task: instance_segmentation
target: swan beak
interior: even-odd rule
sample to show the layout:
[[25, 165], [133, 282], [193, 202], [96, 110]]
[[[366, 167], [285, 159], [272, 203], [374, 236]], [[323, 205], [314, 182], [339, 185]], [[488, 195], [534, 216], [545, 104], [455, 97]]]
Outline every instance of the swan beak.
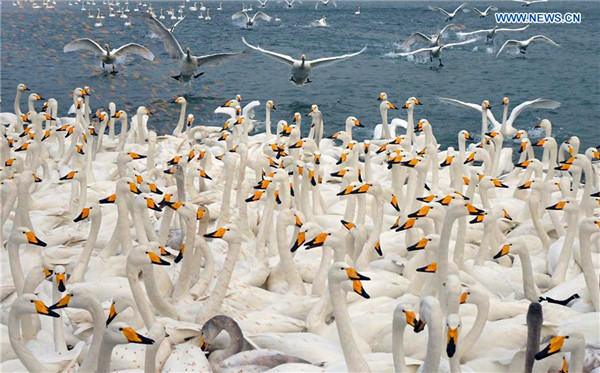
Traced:
[[71, 297], [71, 294], [67, 294], [56, 303], [49, 307], [50, 310], [52, 310], [64, 308], [68, 307]]
[[44, 275], [47, 280], [53, 273], [53, 270], [47, 269], [48, 268], [43, 268]]
[[546, 208], [546, 210], [563, 210], [566, 205], [566, 201], [560, 201], [555, 204]]
[[447, 336], [447, 344], [446, 351], [449, 358], [453, 357], [456, 351], [458, 335], [458, 327], [454, 329], [448, 327]]
[[563, 164], [554, 168], [556, 169], [554, 170], [566, 171], [570, 169], [571, 164]]
[[402, 231], [410, 229], [414, 226], [417, 220], [416, 218], [409, 218], [404, 224], [397, 229], [397, 231]]
[[355, 270], [354, 268], [348, 267], [347, 269], [346, 267], [346, 272], [349, 279], [354, 281], [361, 280], [367, 281], [371, 279], [370, 278], [366, 276], [362, 275]]
[[31, 91], [29, 90], [31, 89], [26, 86], [25, 86], [21, 89], [25, 91]]
[[56, 278], [57, 288], [61, 293], [65, 291], [66, 290], [65, 281], [66, 283], [65, 274], [63, 273], [58, 273], [60, 274], [56, 274]]
[[111, 322], [117, 315], [116, 309], [115, 307], [115, 303], [114, 300], [111, 304], [108, 317], [106, 321], [106, 326], [108, 326]]
[[205, 212], [206, 214], [206, 209], [202, 207], [199, 207], [197, 210], [197, 220], [199, 220], [203, 219]]
[[520, 144], [519, 153], [521, 153], [526, 150], [527, 146], [527, 143], [525, 142], [523, 142]]
[[57, 318], [61, 316], [60, 315], [47, 307], [41, 300], [35, 300], [31, 302], [33, 302], [37, 313], [40, 314], [48, 316]]
[[290, 149], [295, 149], [300, 148], [302, 147], [304, 142], [302, 141], [304, 140], [299, 140], [299, 141], [289, 146]]
[[183, 258], [183, 257], [185, 250], [185, 243], [182, 243], [180, 250], [178, 254], [174, 260], [175, 263], [179, 263]]
[[415, 198], [419, 201], [427, 203], [431, 202], [435, 199], [435, 195], [433, 194], [431, 194], [425, 197], [421, 197]]
[[113, 194], [103, 199], [99, 200], [99, 203], [102, 204], [114, 203], [116, 199], [116, 194]]
[[70, 171], [69, 173], [64, 176], [58, 179], [61, 181], [70, 180], [72, 180], [73, 179], [76, 173], [76, 171]]
[[152, 198], [148, 197], [147, 196], [146, 201], [147, 208], [158, 212], [162, 211], [162, 209], [156, 205], [155, 201]]
[[141, 194], [141, 191], [138, 189], [136, 184], [132, 182], [129, 182], [129, 187], [130, 191], [138, 195]]
[[212, 179], [204, 170], [200, 170], [199, 173], [200, 177], [208, 180], [212, 180]]
[[467, 300], [468, 296], [471, 293], [467, 292], [465, 292], [461, 294], [460, 303], [461, 304], [465, 304]]
[[291, 252], [295, 252], [298, 248], [304, 244], [306, 237], [306, 232], [303, 231], [298, 233], [296, 240], [294, 243], [294, 244], [290, 250]]
[[48, 246], [47, 245], [47, 244], [39, 239], [32, 231], [29, 231], [25, 233], [28, 243], [34, 245], [44, 247]]
[[484, 218], [485, 218], [486, 214], [481, 214], [483, 215], [477, 215], [474, 219], [470, 221], [470, 224], [475, 224], [483, 222]]
[[364, 127], [364, 125], [360, 123], [361, 122], [357, 119], [354, 120], [354, 125], [357, 127]]
[[426, 324], [426, 323], [421, 320], [418, 320], [414, 326], [413, 329], [414, 332], [417, 333], [421, 332], [424, 328]]
[[128, 342], [131, 343], [144, 344], [149, 345], [154, 344], [154, 340], [151, 339], [139, 334], [129, 327], [124, 327], [126, 328], [120, 328], [120, 330], [123, 334]]
[[262, 191], [264, 190], [259, 190], [256, 192], [250, 197], [245, 200], [245, 202], [254, 202], [260, 200], [264, 192]]
[[23, 143], [20, 147], [15, 150], [15, 152], [18, 152], [27, 150], [29, 146], [29, 143], [27, 142], [25, 143]]
[[146, 114], [148, 115], [152, 115], [153, 113], [151, 110], [147, 109], [146, 110]]
[[421, 238], [417, 243], [407, 247], [407, 251], [411, 252], [412, 251], [420, 250], [425, 249], [426, 246], [429, 241], [429, 240], [425, 238]]
[[156, 254], [152, 252], [147, 252], [147, 254], [149, 257], [152, 264], [165, 266], [169, 266], [171, 264], [161, 258]]
[[353, 190], [350, 194], [363, 194], [367, 192], [371, 186], [371, 184], [364, 184], [359, 187]]
[[451, 165], [454, 158], [453, 156], [447, 156], [445, 160], [440, 165], [440, 167], [445, 167]]
[[499, 179], [494, 178], [492, 181], [495, 187], [500, 188], [507, 188], [509, 187], [498, 180]]
[[528, 181], [523, 184], [517, 187], [517, 189], [522, 190], [530, 189], [532, 184], [532, 181]]
[[541, 360], [547, 357], [557, 353], [561, 351], [564, 341], [569, 336], [556, 336], [551, 339], [549, 344], [542, 350], [535, 354], [535, 360]]
[[[269, 185], [271, 181], [270, 179], [263, 179], [258, 185], [254, 187], [254, 189], [263, 190], [265, 190]], [[302, 173], [301, 170], [300, 173]]]
[[408, 215], [409, 218], [416, 218], [423, 217], [427, 216], [427, 215], [431, 209], [431, 206], [426, 206], [428, 205], [421, 207], [419, 210]]
[[503, 215], [504, 219], [506, 219], [510, 221], [513, 221], [513, 219], [510, 215], [506, 209], [503, 209]]
[[147, 157], [146, 155], [141, 155], [137, 153], [133, 152], [129, 152], [128, 155], [134, 160], [139, 159], [143, 159]]
[[510, 252], [510, 244], [504, 244], [501, 249], [493, 258], [493, 259], [497, 259], [506, 255]]
[[19, 136], [21, 138], [26, 136], [30, 133], [31, 129], [31, 127], [27, 127]]
[[464, 162], [464, 164], [467, 164], [474, 161], [475, 157], [475, 153], [473, 151], [467, 158]]
[[395, 105], [390, 102], [388, 102], [388, 105], [389, 109], [393, 110], [397, 110], [398, 109]]
[[560, 371], [558, 372], [561, 373], [568, 373], [568, 365], [567, 361], [565, 357], [563, 357], [562, 362], [562, 366]]
[[430, 273], [435, 273], [437, 269], [437, 262], [433, 262], [427, 265], [416, 269], [417, 272]]
[[401, 162], [401, 164], [408, 167], [413, 168], [418, 164], [420, 160], [417, 158], [413, 158], [407, 161]]
[[204, 235], [205, 238], [222, 238], [228, 230], [229, 229], [223, 228], [219, 228], [215, 231]]
[[471, 204], [469, 203], [466, 204], [467, 211], [468, 211], [470, 215], [481, 215], [485, 212], [482, 210], [477, 208]]
[[351, 230], [355, 228], [357, 226], [353, 223], [348, 221], [342, 220], [341, 221], [342, 225], [348, 230]]
[[534, 146], [543, 146], [545, 144], [546, 140], [545, 138], [543, 139], [542, 139], [535, 143]]
[[316, 182], [314, 170], [309, 170], [308, 174], [311, 184], [311, 185], [316, 186], [317, 184], [317, 180]]
[[306, 242], [305, 247], [308, 250], [317, 247], [322, 247], [324, 244], [327, 238], [330, 234], [326, 233], [322, 233], [318, 234], [315, 238], [308, 242]]
[[338, 196], [348, 195], [352, 193], [353, 189], [354, 188], [350, 185], [343, 190], [336, 194]]
[[346, 174], [347, 170], [346, 169], [342, 169], [336, 172], [331, 173], [330, 176], [335, 177], [342, 177]]
[[406, 315], [405, 316], [406, 323], [414, 328], [417, 323], [417, 321], [415, 313], [412, 311], [403, 310], [402, 312]]
[[353, 288], [354, 292], [358, 294], [364, 298], [369, 300], [370, 296], [365, 290], [363, 286], [361, 281], [357, 280], [353, 280], [352, 282], [353, 284]]
[[437, 202], [444, 206], [448, 206], [451, 202], [453, 199], [453, 197], [449, 195], [446, 195], [446, 196], [439, 200]]
[[302, 223], [303, 224], [300, 218], [297, 214], [294, 214], [295, 226], [299, 228], [302, 227]]
[[391, 204], [397, 212], [400, 212], [400, 209], [398, 200], [396, 196], [397, 195], [392, 195], [391, 201], [390, 202]]
[[210, 344], [206, 343], [202, 335], [199, 338], [199, 344], [202, 351], [208, 351], [209, 345]]

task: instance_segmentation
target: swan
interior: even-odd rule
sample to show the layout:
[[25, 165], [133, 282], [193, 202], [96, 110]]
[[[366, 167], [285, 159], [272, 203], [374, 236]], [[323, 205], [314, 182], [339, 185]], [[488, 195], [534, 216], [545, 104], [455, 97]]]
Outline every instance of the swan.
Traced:
[[478, 14], [480, 18], [484, 18], [490, 15], [491, 15], [491, 11], [496, 11], [499, 9], [498, 8], [492, 5], [491, 5], [486, 8], [486, 9], [482, 11], [474, 7], [472, 8], [464, 8], [463, 10], [464, 12], [468, 12], [473, 11]]
[[434, 11], [440, 12], [442, 14], [446, 17], [446, 22], [447, 22], [453, 19], [457, 15], [459, 10], [463, 8], [466, 4], [467, 3], [463, 3], [457, 7], [454, 11], [450, 12], [438, 7], [429, 5], [428, 8], [429, 10]]
[[315, 4], [315, 10], [319, 9], [318, 8], [318, 5], [321, 4], [322, 6], [326, 6], [330, 4], [328, 3], [332, 3], [333, 4], [335, 8], [337, 8], [337, 4], [335, 0], [317, 0]]
[[429, 47], [432, 47], [440, 45], [442, 37], [446, 31], [464, 30], [465, 26], [458, 24], [448, 24], [441, 30], [436, 34], [426, 35], [420, 32], [416, 32], [412, 34], [402, 43], [402, 47], [406, 48], [412, 45], [417, 42], [423, 42], [427, 43]]
[[200, 56], [192, 56], [189, 46], [184, 53], [179, 43], [172, 33], [162, 23], [149, 13], [146, 13], [145, 20], [150, 30], [160, 37], [166, 50], [172, 59], [179, 60], [180, 74], [171, 77], [183, 83], [189, 83], [203, 74], [203, 72], [196, 74], [197, 69], [201, 66], [214, 66], [219, 64], [234, 56], [238, 56], [242, 53], [222, 53]]
[[529, 45], [537, 40], [541, 40], [556, 47], [560, 47], [560, 45], [549, 38], [543, 35], [536, 35], [528, 39], [520, 41], [511, 39], [506, 41], [502, 46], [496, 55], [497, 58], [506, 46], [516, 46], [521, 54], [526, 54], [526, 50], [529, 46]]
[[360, 15], [361, 14], [360, 7], [357, 7], [357, 9], [354, 14], [356, 15]]
[[523, 7], [528, 7], [533, 4], [538, 3], [544, 3], [548, 1], [549, 0], [512, 0], [515, 2], [521, 3]]
[[316, 27], [328, 27], [327, 21], [326, 20], [326, 16], [323, 15], [320, 19], [313, 22], [313, 25]]
[[148, 345], [153, 345], [155, 341], [140, 334], [123, 322], [115, 322], [108, 325], [104, 332], [99, 352], [98, 366], [96, 371], [99, 373], [109, 373], [110, 371], [112, 350], [118, 345], [130, 343]]
[[261, 11], [256, 12], [251, 18], [247, 12], [243, 11], [239, 11], [241, 12], [234, 13], [232, 16], [232, 20], [243, 19], [245, 19], [245, 25], [246, 29], [252, 29], [253, 26], [257, 18], [268, 22], [270, 22], [272, 18], [265, 13]]
[[152, 61], [154, 60], [154, 54], [145, 47], [136, 43], [128, 43], [116, 49], [110, 50], [108, 43], [104, 44], [104, 49], [94, 40], [87, 38], [80, 38], [82, 39], [77, 39], [65, 45], [62, 52], [66, 53], [81, 50], [88, 50], [101, 55], [102, 67], [105, 68], [105, 65], [112, 65], [112, 73], [117, 73], [115, 66], [119, 59], [132, 54], [137, 55], [147, 60]]
[[441, 53], [443, 49], [463, 45], [470, 44], [476, 41], [476, 39], [471, 39], [465, 41], [445, 44], [436, 46], [423, 48], [409, 52], [398, 53], [398, 55], [404, 57], [424, 52], [429, 52], [430, 59], [431, 63], [435, 57], [439, 60], [439, 67], [443, 67], [441, 59]]
[[266, 8], [266, 7], [268, 0], [263, 1], [259, 0], [258, 1], [259, 3], [261, 8]]
[[494, 40], [498, 33], [503, 32], [518, 32], [526, 30], [529, 26], [529, 25], [519, 28], [500, 28], [497, 24], [494, 28], [488, 29], [484, 29], [468, 32], [457, 32], [457, 35], [463, 37], [471, 36], [483, 33], [487, 34], [486, 35], [486, 42], [492, 44]]
[[286, 64], [290, 65], [292, 69], [292, 76], [290, 79], [295, 85], [300, 86], [311, 82], [309, 76], [313, 68], [321, 67], [341, 60], [353, 57], [362, 53], [366, 50], [366, 46], [359, 51], [354, 53], [338, 56], [321, 58], [313, 60], [306, 60], [306, 55], [303, 53], [300, 60], [294, 59], [290, 56], [264, 49], [258, 46], [254, 46], [250, 44], [242, 37], [242, 40], [245, 45], [254, 50], [258, 51]]

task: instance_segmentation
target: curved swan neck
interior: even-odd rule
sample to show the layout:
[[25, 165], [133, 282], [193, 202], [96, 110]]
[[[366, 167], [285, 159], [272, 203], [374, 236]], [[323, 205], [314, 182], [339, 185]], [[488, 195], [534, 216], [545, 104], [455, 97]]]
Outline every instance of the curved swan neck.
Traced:
[[9, 338], [12, 348], [19, 359], [28, 371], [34, 373], [43, 373], [48, 371], [48, 369], [42, 365], [28, 349], [27, 349], [23, 339], [19, 331], [19, 326], [22, 315], [17, 313], [15, 309], [11, 308], [9, 315], [9, 322], [8, 326]]

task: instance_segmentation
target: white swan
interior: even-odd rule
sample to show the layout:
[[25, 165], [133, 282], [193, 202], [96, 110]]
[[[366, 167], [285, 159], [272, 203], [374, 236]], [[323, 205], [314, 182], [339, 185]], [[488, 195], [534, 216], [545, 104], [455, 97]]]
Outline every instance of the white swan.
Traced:
[[231, 18], [234, 20], [241, 19], [245, 19], [245, 25], [246, 29], [251, 29], [255, 23], [256, 19], [260, 19], [269, 22], [271, 21], [271, 17], [269, 16], [265, 13], [261, 11], [256, 12], [252, 17], [245, 11], [239, 11], [241, 12], [234, 13]]
[[486, 8], [486, 9], [482, 11], [474, 7], [472, 8], [464, 8], [463, 11], [466, 12], [474, 11], [476, 13], [481, 17], [479, 18], [484, 18], [490, 15], [491, 15], [491, 11], [496, 11], [499, 9], [495, 6], [491, 5]]
[[146, 13], [145, 20], [150, 30], [160, 37], [166, 50], [172, 59], [179, 60], [180, 74], [171, 77], [183, 83], [189, 83], [194, 79], [202, 75], [203, 72], [196, 74], [197, 69], [201, 66], [214, 66], [224, 62], [229, 58], [240, 55], [240, 53], [222, 53], [200, 56], [192, 56], [189, 46], [184, 53], [179, 43], [174, 36], [162, 23], [149, 13]]
[[486, 42], [491, 44], [494, 40], [498, 33], [503, 32], [518, 32], [526, 30], [529, 26], [529, 25], [519, 28], [500, 28], [497, 24], [494, 28], [488, 29], [484, 29], [468, 32], [458, 32], [457, 35], [463, 37], [476, 35], [482, 33], [486, 33]]
[[337, 8], [337, 4], [335, 0], [317, 0], [315, 4], [315, 10], [319, 9], [318, 8], [318, 5], [321, 4], [322, 6], [326, 6], [330, 4], [331, 3], [333, 4], [335, 8]]
[[429, 52], [430, 60], [432, 63], [434, 58], [437, 58], [439, 61], [439, 66], [442, 67], [444, 66], [441, 59], [441, 53], [443, 49], [458, 46], [470, 44], [476, 41], [476, 39], [471, 39], [465, 41], [445, 44], [436, 46], [423, 48], [409, 52], [398, 53], [398, 55], [404, 57], [424, 52]]
[[536, 35], [525, 40], [520, 41], [511, 39], [506, 41], [502, 46], [496, 55], [497, 58], [503, 50], [508, 46], [513, 46], [517, 47], [520, 53], [525, 54], [527, 49], [531, 43], [535, 42], [535, 40], [541, 40], [556, 47], [560, 47], [560, 45], [549, 38], [543, 35]]
[[463, 8], [466, 4], [467, 3], [463, 3], [457, 7], [454, 11], [450, 12], [438, 7], [430, 5], [428, 7], [429, 10], [436, 11], [442, 13], [445, 17], [446, 15], [446, 22], [452, 20], [457, 15], [459, 10]]
[[402, 48], [406, 48], [410, 46], [419, 41], [428, 43], [428, 46], [431, 47], [439, 45], [444, 34], [448, 30], [462, 30], [466, 27], [464, 25], [456, 24], [448, 24], [437, 33], [429, 35], [429, 36], [419, 32], [412, 33], [402, 44]]
[[107, 65], [112, 65], [112, 72], [117, 73], [115, 66], [119, 59], [128, 55], [134, 54], [152, 62], [154, 59], [154, 55], [145, 47], [136, 43], [128, 43], [116, 49], [110, 50], [109, 48], [109, 44], [104, 44], [104, 49], [94, 40], [87, 38], [80, 38], [82, 39], [77, 39], [65, 45], [63, 49], [64, 53], [81, 50], [89, 50], [97, 54], [101, 55], [102, 66], [103, 68]]
[[366, 46], [359, 51], [354, 53], [339, 56], [329, 57], [325, 57], [313, 60], [306, 60], [306, 55], [302, 54], [300, 60], [297, 60], [287, 55], [267, 50], [258, 46], [254, 46], [246, 42], [245, 38], [241, 38], [245, 45], [254, 50], [258, 51], [286, 64], [290, 65], [292, 69], [292, 76], [290, 79], [295, 85], [300, 86], [311, 82], [309, 78], [311, 72], [313, 68], [321, 67], [345, 59], [358, 55], [366, 50]]

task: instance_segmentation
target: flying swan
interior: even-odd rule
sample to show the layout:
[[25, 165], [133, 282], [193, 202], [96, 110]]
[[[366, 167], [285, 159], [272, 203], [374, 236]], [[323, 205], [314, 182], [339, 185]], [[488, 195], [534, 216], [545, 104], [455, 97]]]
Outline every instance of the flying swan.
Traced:
[[520, 53], [525, 54], [528, 47], [532, 43], [536, 40], [541, 40], [547, 43], [555, 46], [560, 48], [560, 45], [549, 38], [543, 35], [537, 35], [523, 41], [513, 40], [507, 40], [502, 46], [498, 52], [496, 57], [503, 51], [505, 47], [510, 46], [514, 46], [518, 47]]
[[443, 49], [456, 46], [464, 45], [472, 43], [476, 41], [476, 39], [471, 39], [462, 42], [443, 44], [445, 45], [439, 45], [431, 47], [423, 48], [409, 52], [403, 53], [399, 53], [400, 56], [407, 56], [423, 52], [429, 52], [430, 57], [430, 61], [434, 61], [432, 60], [436, 57], [439, 61], [439, 68], [444, 66], [441, 59], [441, 53]]
[[269, 22], [271, 21], [271, 17], [269, 16], [265, 13], [261, 11], [256, 12], [251, 18], [247, 12], [248, 11], [241, 11], [232, 15], [232, 19], [234, 20], [241, 19], [246, 19], [246, 28], [250, 30], [253, 26], [257, 18]]
[[483, 29], [470, 32], [457, 32], [457, 35], [463, 37], [475, 35], [481, 33], [486, 33], [486, 43], [493, 43], [494, 38], [496, 37], [497, 33], [502, 32], [517, 32], [526, 30], [529, 26], [529, 25], [519, 28], [512, 29], [508, 28], [500, 28], [496, 25], [493, 29]]
[[292, 67], [292, 76], [290, 79], [295, 85], [300, 86], [312, 82], [309, 78], [312, 69], [319, 67], [358, 55], [366, 50], [366, 46], [359, 51], [354, 53], [338, 56], [321, 58], [310, 61], [306, 60], [306, 55], [302, 54], [300, 60], [294, 59], [290, 56], [283, 54], [266, 50], [258, 46], [254, 46], [250, 44], [243, 37], [242, 39], [243, 43], [250, 48], [265, 54], [279, 61], [287, 64]]
[[88, 50], [101, 55], [102, 67], [105, 68], [105, 65], [112, 65], [112, 69], [111, 73], [117, 73], [115, 66], [117, 60], [127, 55], [135, 54], [149, 61], [153, 61], [154, 57], [153, 53], [151, 52], [145, 47], [139, 44], [131, 43], [126, 44], [116, 49], [110, 50], [108, 43], [104, 44], [104, 49], [94, 40], [87, 38], [81, 38], [73, 41], [64, 46], [63, 51], [65, 53], [81, 50]]

